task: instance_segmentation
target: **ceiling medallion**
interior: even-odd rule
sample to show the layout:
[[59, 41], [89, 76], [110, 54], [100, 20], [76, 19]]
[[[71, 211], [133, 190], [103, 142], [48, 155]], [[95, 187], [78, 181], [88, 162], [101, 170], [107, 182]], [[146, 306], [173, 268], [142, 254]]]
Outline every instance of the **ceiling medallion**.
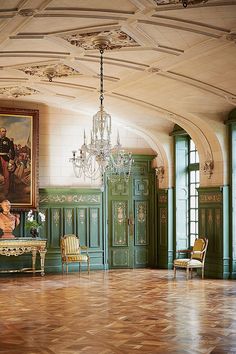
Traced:
[[80, 33], [76, 32], [62, 37], [73, 45], [80, 47], [86, 50], [94, 50], [94, 42], [98, 40], [99, 37], [109, 37], [109, 42], [106, 42], [104, 49], [119, 49], [123, 47], [134, 47], [138, 46], [138, 43], [132, 38], [124, 32], [120, 30], [116, 29], [109, 31], [96, 32], [88, 33]]
[[21, 68], [19, 70], [24, 72], [25, 74], [38, 77], [41, 78], [47, 78], [51, 83], [53, 79], [54, 78], [58, 78], [79, 75], [79, 72], [72, 68], [66, 65], [62, 64], [52, 64], [50, 65], [45, 65], [29, 66]]
[[10, 98], [17, 98], [22, 96], [26, 96], [35, 94], [40, 93], [40, 92], [31, 88], [27, 87], [15, 86], [16, 87], [12, 87], [0, 88], [0, 95], [2, 95], [6, 96]]

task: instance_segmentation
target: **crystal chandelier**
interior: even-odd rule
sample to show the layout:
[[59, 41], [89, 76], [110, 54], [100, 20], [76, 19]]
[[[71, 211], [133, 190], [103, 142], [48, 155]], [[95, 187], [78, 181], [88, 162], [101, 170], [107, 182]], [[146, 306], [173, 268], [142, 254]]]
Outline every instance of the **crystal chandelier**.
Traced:
[[122, 148], [120, 141], [119, 134], [117, 134], [117, 142], [115, 146], [112, 146], [111, 141], [111, 135], [112, 131], [111, 126], [111, 116], [104, 110], [103, 103], [104, 98], [103, 77], [103, 57], [104, 51], [109, 45], [109, 39], [103, 36], [98, 36], [94, 41], [94, 47], [99, 49], [100, 53], [100, 109], [93, 117], [93, 123], [90, 137], [90, 141], [88, 144], [85, 132], [84, 133], [84, 143], [78, 151], [72, 151], [73, 156], [70, 158], [70, 162], [72, 162], [75, 175], [78, 179], [83, 176], [94, 180], [101, 178], [103, 183], [105, 174], [112, 181], [119, 179], [123, 179], [127, 182], [130, 176], [133, 161], [131, 153], [126, 153]]

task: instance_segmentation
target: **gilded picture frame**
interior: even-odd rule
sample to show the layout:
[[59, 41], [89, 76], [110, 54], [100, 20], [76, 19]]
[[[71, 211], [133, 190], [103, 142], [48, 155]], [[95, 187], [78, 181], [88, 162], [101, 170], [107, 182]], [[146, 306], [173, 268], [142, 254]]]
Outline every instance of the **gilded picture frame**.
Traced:
[[10, 201], [13, 209], [23, 210], [36, 209], [38, 206], [38, 162], [39, 120], [39, 111], [37, 110], [0, 107], [0, 202], [7, 198]]

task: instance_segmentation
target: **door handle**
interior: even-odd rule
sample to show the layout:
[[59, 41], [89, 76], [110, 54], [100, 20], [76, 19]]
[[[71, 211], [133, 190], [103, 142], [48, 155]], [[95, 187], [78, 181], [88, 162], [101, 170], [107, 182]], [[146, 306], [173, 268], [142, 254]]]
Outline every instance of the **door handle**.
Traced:
[[128, 225], [134, 225], [134, 223], [133, 218], [128, 218]]

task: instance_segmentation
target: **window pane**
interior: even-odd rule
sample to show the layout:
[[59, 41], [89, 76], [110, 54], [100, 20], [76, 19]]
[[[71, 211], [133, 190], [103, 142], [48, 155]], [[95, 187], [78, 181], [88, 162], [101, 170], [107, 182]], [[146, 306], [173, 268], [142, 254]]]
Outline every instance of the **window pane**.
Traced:
[[190, 139], [190, 151], [195, 150], [196, 150], [195, 144], [194, 143], [192, 139]]
[[194, 244], [194, 240], [195, 242], [196, 236], [195, 235], [191, 235], [190, 238], [190, 246], [193, 246]]
[[190, 208], [195, 208], [196, 206], [196, 198], [194, 197], [190, 197]]
[[194, 162], [199, 163], [199, 155], [197, 151], [196, 152], [196, 161]]
[[196, 171], [196, 182], [199, 182], [199, 171]]
[[196, 195], [197, 191], [196, 192], [195, 184], [190, 184], [190, 194], [191, 196]]
[[195, 171], [191, 171], [190, 174], [190, 182], [196, 182], [196, 176], [195, 178], [196, 172]]
[[190, 225], [190, 232], [191, 234], [195, 234], [196, 232], [196, 223], [195, 222], [191, 222]]
[[195, 152], [190, 152], [190, 163], [195, 163]]
[[191, 222], [192, 220], [196, 220], [196, 211], [194, 210], [190, 210], [190, 218]]

